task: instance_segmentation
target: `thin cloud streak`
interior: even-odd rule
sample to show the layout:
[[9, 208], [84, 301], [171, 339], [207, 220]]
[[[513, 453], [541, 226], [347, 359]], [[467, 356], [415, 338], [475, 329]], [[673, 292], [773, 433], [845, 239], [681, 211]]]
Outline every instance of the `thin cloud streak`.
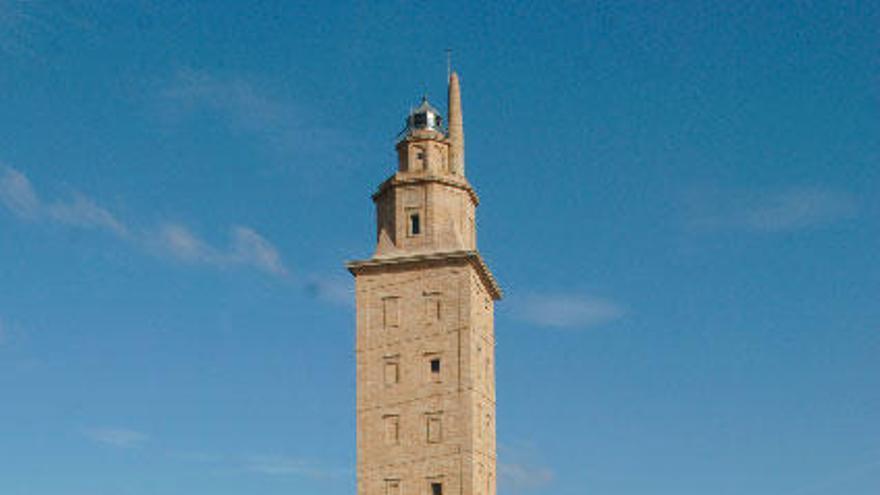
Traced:
[[350, 476], [351, 470], [323, 466], [311, 460], [299, 457], [279, 455], [263, 455], [257, 454], [245, 455], [239, 454], [235, 455], [201, 451], [189, 452], [174, 452], [169, 455], [176, 460], [189, 463], [209, 465], [220, 470], [239, 473], [248, 473], [270, 477], [304, 477], [314, 479], [326, 479]]
[[516, 315], [522, 320], [542, 327], [563, 328], [591, 328], [612, 322], [625, 316], [627, 310], [621, 305], [611, 300], [584, 294], [573, 294], [560, 293], [556, 294], [545, 294], [528, 296], [516, 304]]
[[128, 228], [107, 210], [99, 206], [86, 197], [76, 192], [69, 201], [45, 202], [39, 198], [30, 181], [24, 174], [8, 166], [0, 166], [0, 202], [14, 214], [21, 218], [34, 221], [50, 221], [84, 229], [94, 229], [105, 230], [119, 237], [126, 237], [128, 233]]
[[687, 225], [689, 229], [697, 231], [738, 230], [760, 233], [786, 233], [827, 226], [855, 217], [858, 213], [858, 203], [855, 197], [845, 192], [817, 186], [794, 186], [777, 190], [761, 192], [745, 191], [704, 190], [691, 193], [687, 199], [688, 204]]
[[521, 464], [515, 464], [498, 462], [498, 468], [499, 481], [505, 491], [518, 492], [532, 490], [542, 488], [552, 483], [555, 478], [555, 474], [551, 469], [543, 467], [534, 467]]
[[11, 167], [0, 166], [0, 197], [0, 201], [13, 213], [23, 218], [33, 219], [37, 217], [41, 207], [40, 201], [37, 197], [27, 177]]
[[229, 244], [224, 248], [213, 246], [201, 239], [184, 226], [174, 223], [166, 223], [156, 229], [130, 228], [109, 211], [81, 193], [74, 193], [70, 200], [47, 202], [41, 199], [28, 178], [18, 170], [0, 164], [0, 204], [21, 220], [54, 223], [85, 230], [103, 230], [144, 250], [162, 256], [168, 256], [185, 261], [222, 267], [239, 266], [248, 266], [279, 277], [287, 276], [288, 271], [276, 247], [252, 228], [238, 225], [230, 227]]
[[252, 81], [239, 76], [227, 77], [193, 69], [185, 69], [178, 72], [166, 87], [159, 92], [159, 100], [162, 105], [164, 113], [174, 121], [182, 121], [199, 112], [208, 112], [234, 133], [257, 138], [271, 149], [286, 156], [308, 152], [319, 151], [326, 158], [328, 153], [338, 153], [341, 143], [349, 147], [354, 139], [336, 130], [321, 126], [313, 116], [307, 115], [304, 109], [290, 101], [281, 98]]
[[345, 476], [349, 473], [346, 470], [321, 467], [303, 459], [293, 457], [277, 456], [254, 456], [246, 459], [244, 463], [245, 470], [256, 473], [274, 476], [302, 476], [317, 479], [322, 479], [334, 477]]
[[97, 228], [106, 230], [120, 237], [126, 237], [129, 230], [108, 211], [100, 207], [88, 198], [77, 193], [69, 203], [55, 203], [47, 206], [47, 210], [49, 217], [58, 222], [81, 228]]
[[88, 429], [84, 431], [85, 436], [96, 442], [110, 447], [127, 449], [140, 447], [148, 441], [149, 437], [144, 433], [130, 429], [124, 428], [101, 427], [99, 428]]
[[160, 250], [176, 258], [187, 262], [209, 264], [223, 267], [239, 265], [250, 266], [278, 276], [285, 276], [288, 272], [277, 249], [267, 240], [252, 229], [242, 226], [235, 226], [231, 228], [229, 247], [219, 248], [209, 244], [181, 224], [165, 224], [158, 231], [155, 237]]
[[267, 240], [252, 229], [242, 226], [233, 226], [232, 231], [232, 249], [230, 258], [233, 262], [250, 265], [279, 276], [287, 275], [287, 271], [276, 248]]
[[[324, 467], [312, 461], [303, 458], [275, 455], [227, 455], [215, 452], [195, 451], [178, 452], [172, 451], [165, 454], [171, 458], [182, 462], [208, 465], [233, 472], [245, 472], [274, 477], [305, 477], [315, 479], [326, 479], [350, 475], [350, 470]], [[81, 431], [85, 437], [101, 445], [119, 449], [132, 449], [142, 447], [152, 439], [143, 432], [127, 428], [109, 427], [96, 427]]]
[[282, 111], [283, 105], [271, 100], [255, 88], [251, 83], [239, 78], [222, 79], [201, 71], [186, 69], [180, 71], [170, 85], [161, 92], [162, 97], [174, 103], [179, 111], [191, 112], [201, 108], [217, 112], [225, 116], [229, 124], [236, 130], [260, 133], [273, 131], [283, 127]]
[[783, 232], [832, 223], [844, 219], [853, 217], [857, 210], [856, 200], [851, 196], [841, 192], [818, 188], [799, 187], [778, 192], [761, 199], [758, 203], [744, 213], [743, 221], [745, 225], [757, 231], [772, 232]]
[[327, 303], [350, 308], [354, 307], [355, 299], [355, 295], [353, 282], [351, 278], [332, 276], [311, 277], [306, 284], [304, 288], [306, 295], [310, 297]]

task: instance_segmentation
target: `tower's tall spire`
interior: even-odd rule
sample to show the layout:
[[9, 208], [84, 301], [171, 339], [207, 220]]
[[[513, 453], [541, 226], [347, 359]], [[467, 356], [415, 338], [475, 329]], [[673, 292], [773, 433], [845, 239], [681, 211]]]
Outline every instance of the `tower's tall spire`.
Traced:
[[456, 72], [451, 72], [449, 77], [448, 98], [448, 126], [450, 147], [449, 154], [450, 171], [455, 174], [464, 175], [465, 170], [464, 165], [464, 138], [460, 88], [458, 76]]

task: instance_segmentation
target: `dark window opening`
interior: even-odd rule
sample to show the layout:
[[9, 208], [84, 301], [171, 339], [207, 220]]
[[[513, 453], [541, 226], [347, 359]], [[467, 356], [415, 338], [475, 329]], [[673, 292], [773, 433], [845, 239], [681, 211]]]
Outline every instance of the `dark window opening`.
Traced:
[[439, 374], [441, 369], [441, 365], [439, 357], [434, 359], [431, 359], [430, 364], [430, 368], [432, 373], [437, 374]]
[[442, 495], [443, 491], [442, 490], [442, 483], [431, 482], [431, 495]]
[[421, 230], [420, 225], [420, 218], [418, 214], [412, 214], [410, 217], [410, 230], [412, 235], [419, 235]]

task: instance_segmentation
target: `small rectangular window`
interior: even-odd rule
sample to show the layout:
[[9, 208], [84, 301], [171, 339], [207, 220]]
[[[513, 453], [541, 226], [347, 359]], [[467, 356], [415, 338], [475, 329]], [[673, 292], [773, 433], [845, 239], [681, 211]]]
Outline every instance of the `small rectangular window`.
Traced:
[[399, 416], [394, 415], [384, 416], [385, 426], [385, 440], [386, 444], [395, 445], [399, 443], [399, 428], [400, 430]]
[[440, 320], [442, 312], [441, 297], [441, 293], [425, 293], [425, 313], [427, 321], [431, 322]]
[[435, 482], [431, 482], [430, 487], [431, 485], [431, 495], [443, 495], [442, 484], [443, 483]]
[[432, 358], [430, 361], [430, 369], [432, 374], [435, 375], [439, 375], [441, 371], [441, 363], [440, 358]]
[[400, 495], [401, 493], [400, 487], [401, 483], [400, 480], [394, 479], [389, 479], [385, 481], [386, 488], [385, 493], [387, 495]]
[[421, 232], [420, 217], [418, 213], [414, 213], [410, 215], [410, 235], [419, 235]]
[[400, 306], [398, 297], [387, 297], [383, 299], [383, 326], [387, 328], [399, 326], [399, 320]]
[[440, 443], [442, 440], [442, 423], [440, 415], [436, 414], [432, 414], [427, 417], [427, 443]]
[[384, 381], [385, 385], [393, 385], [399, 383], [399, 363], [395, 360], [386, 360], [384, 367]]

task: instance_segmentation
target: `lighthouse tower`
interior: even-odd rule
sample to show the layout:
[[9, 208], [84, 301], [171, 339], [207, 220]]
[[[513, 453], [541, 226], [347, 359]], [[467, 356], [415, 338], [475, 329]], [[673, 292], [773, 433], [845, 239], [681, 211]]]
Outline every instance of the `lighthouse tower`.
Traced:
[[372, 258], [346, 264], [356, 281], [357, 449], [358, 495], [496, 495], [496, 478], [494, 328], [494, 301], [501, 299], [501, 291], [477, 249], [475, 213], [479, 198], [465, 176], [463, 123], [459, 79], [454, 72], [449, 77], [448, 126], [444, 126], [442, 115], [426, 98], [408, 116], [397, 145], [397, 171], [380, 185], [372, 197], [377, 210], [376, 249]]

